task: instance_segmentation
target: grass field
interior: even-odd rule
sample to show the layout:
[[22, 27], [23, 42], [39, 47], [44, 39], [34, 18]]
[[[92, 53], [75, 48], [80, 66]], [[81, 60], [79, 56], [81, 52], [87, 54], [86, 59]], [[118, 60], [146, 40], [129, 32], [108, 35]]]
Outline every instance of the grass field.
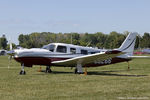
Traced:
[[[127, 69], [127, 63], [123, 63], [106, 66], [94, 68], [88, 68], [88, 74], [87, 76], [83, 75], [79, 75], [73, 74], [74, 69], [73, 71], [69, 68], [59, 67], [52, 67], [53, 73], [49, 74], [47, 74], [43, 72], [36, 72], [39, 68], [39, 66], [35, 66], [32, 68], [25, 68], [27, 75], [19, 75], [20, 69], [20, 64], [14, 61], [12, 61], [11, 66], [8, 70], [8, 58], [5, 56], [0, 56], [0, 100], [119, 100], [128, 99], [137, 100], [135, 99], [142, 100], [149, 100], [150, 98], [150, 59], [136, 59], [131, 61], [130, 64], [131, 68], [129, 72]], [[43, 71], [45, 68], [43, 65], [42, 67]]]

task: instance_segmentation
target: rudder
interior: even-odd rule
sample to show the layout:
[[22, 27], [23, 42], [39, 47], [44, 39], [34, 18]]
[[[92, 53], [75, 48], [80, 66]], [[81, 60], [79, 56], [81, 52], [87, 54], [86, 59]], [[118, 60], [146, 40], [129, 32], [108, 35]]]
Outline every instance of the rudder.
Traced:
[[131, 32], [133, 33], [129, 33], [129, 34], [122, 44], [119, 48], [118, 50], [124, 52], [129, 56], [132, 56], [133, 54], [135, 44], [136, 40], [137, 32]]

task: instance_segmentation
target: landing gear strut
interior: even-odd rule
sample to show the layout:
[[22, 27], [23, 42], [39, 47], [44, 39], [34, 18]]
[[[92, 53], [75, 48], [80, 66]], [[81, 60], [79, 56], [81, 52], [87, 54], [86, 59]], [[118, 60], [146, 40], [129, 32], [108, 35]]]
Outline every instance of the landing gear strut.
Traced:
[[46, 72], [47, 73], [51, 73], [52, 71], [50, 68], [50, 66], [47, 66], [46, 69], [45, 73]]
[[75, 68], [74, 73], [75, 74], [77, 74], [77, 68]]
[[24, 69], [24, 63], [22, 63], [21, 66], [21, 70], [19, 74], [21, 75], [25, 75], [26, 73]]
[[74, 73], [75, 74], [82, 74], [87, 75], [87, 68], [85, 66], [85, 72], [78, 72], [77, 68], [75, 68]]
[[77, 65], [74, 72], [76, 74], [83, 74], [84, 73], [82, 67], [82, 65], [81, 64], [77, 64]]

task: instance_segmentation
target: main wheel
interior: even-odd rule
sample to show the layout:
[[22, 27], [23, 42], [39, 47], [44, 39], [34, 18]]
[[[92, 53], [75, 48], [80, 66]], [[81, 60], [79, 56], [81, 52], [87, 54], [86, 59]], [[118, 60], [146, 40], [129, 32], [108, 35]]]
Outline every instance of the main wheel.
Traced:
[[21, 70], [20, 73], [20, 75], [25, 75], [26, 73], [26, 72]]
[[46, 71], [48, 72], [46, 73], [52, 73], [52, 70], [50, 69]]
[[46, 73], [51, 73], [53, 71], [49, 68], [51, 67], [46, 67]]

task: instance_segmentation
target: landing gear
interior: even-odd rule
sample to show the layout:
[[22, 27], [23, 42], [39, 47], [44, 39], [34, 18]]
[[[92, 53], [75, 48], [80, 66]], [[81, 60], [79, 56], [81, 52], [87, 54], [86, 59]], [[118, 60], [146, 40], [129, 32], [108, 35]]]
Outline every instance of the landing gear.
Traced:
[[26, 73], [26, 72], [21, 70], [20, 73], [20, 75], [25, 75]]
[[77, 74], [77, 68], [75, 68], [74, 73], [75, 74]]
[[84, 73], [82, 67], [82, 65], [81, 64], [77, 64], [77, 65], [74, 72], [76, 74], [83, 74]]
[[24, 63], [22, 63], [21, 66], [21, 70], [19, 74], [21, 75], [25, 75], [26, 73], [24, 69]]
[[46, 71], [44, 72], [48, 73], [52, 73], [52, 69], [51, 71], [50, 66], [47, 66], [46, 69]]

